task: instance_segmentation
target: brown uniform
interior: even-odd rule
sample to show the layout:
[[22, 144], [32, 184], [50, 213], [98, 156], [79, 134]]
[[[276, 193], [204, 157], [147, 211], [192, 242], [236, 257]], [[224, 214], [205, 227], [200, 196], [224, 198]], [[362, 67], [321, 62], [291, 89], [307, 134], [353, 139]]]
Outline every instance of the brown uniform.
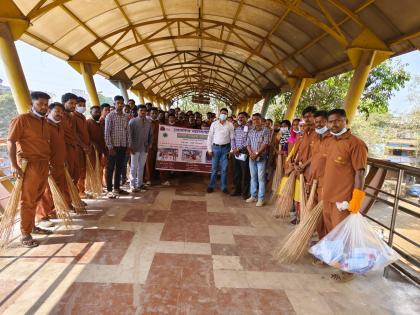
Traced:
[[[296, 144], [295, 152], [294, 157], [294, 162], [297, 163], [301, 162], [303, 164], [310, 160], [312, 153], [312, 148], [315, 140], [317, 136], [316, 131], [312, 130], [308, 132], [305, 131], [303, 137], [298, 140]], [[305, 179], [305, 181], [309, 181], [310, 175], [310, 166], [306, 167], [303, 174]]]
[[[315, 198], [314, 203], [317, 204], [321, 200], [321, 196], [323, 187], [324, 174], [327, 152], [326, 154], [326, 149], [328, 141], [331, 137], [331, 135], [328, 131], [322, 135], [316, 135], [312, 148], [312, 152], [310, 168], [310, 178], [309, 183], [312, 184], [313, 180], [317, 180], [317, 186]], [[318, 223], [317, 227], [317, 231], [319, 238], [321, 239], [326, 235], [325, 228], [322, 217], [321, 217]]]
[[[61, 124], [57, 124], [48, 119], [47, 121], [49, 126], [50, 136], [50, 172], [64, 197], [68, 205], [71, 205], [71, 200], [66, 180], [64, 168], [67, 154], [63, 128], [62, 128]], [[47, 219], [54, 209], [54, 205], [51, 191], [48, 185], [37, 207], [36, 213], [37, 219]]]
[[151, 149], [149, 149], [146, 163], [145, 180], [148, 181], [153, 181], [151, 180], [154, 179], [153, 173], [154, 175], [156, 162], [158, 144], [159, 128], [159, 121], [157, 120], [151, 120], [152, 140], [152, 145]]
[[352, 197], [352, 193], [354, 188], [356, 170], [366, 169], [368, 150], [366, 144], [360, 139], [352, 134], [351, 131], [347, 131], [346, 133], [338, 137], [330, 136], [326, 143], [326, 156], [323, 185], [322, 194], [322, 199], [324, 203], [323, 218], [327, 233], [331, 230], [349, 215], [350, 211], [339, 211], [336, 206], [336, 202], [350, 201]]
[[45, 118], [41, 118], [32, 113], [25, 113], [14, 118], [11, 123], [9, 129], [8, 140], [13, 141], [17, 143], [17, 155], [19, 160], [24, 159], [28, 161], [24, 176], [20, 199], [21, 231], [23, 235], [31, 234], [35, 224], [35, 219], [36, 207], [41, 198], [47, 184], [50, 153], [50, 136], [49, 127]]
[[67, 159], [66, 160], [68, 170], [75, 184], [77, 184], [79, 177], [79, 169], [78, 146], [78, 140], [76, 132], [76, 125], [74, 116], [69, 113], [66, 111], [60, 124], [63, 128], [66, 146]]
[[[96, 121], [92, 118], [90, 118], [86, 120], [86, 122], [88, 131], [91, 142], [91, 143], [95, 148], [98, 152], [99, 157], [99, 161], [101, 161], [103, 156], [104, 156], [106, 148], [104, 137], [104, 126], [100, 121]], [[96, 159], [95, 150], [91, 150], [90, 155], [90, 159], [92, 163], [92, 164], [95, 168]]]
[[86, 159], [85, 152], [83, 149], [82, 144], [86, 146], [90, 146], [90, 139], [87, 125], [86, 121], [86, 117], [82, 114], [77, 112], [73, 112], [72, 114], [75, 120], [77, 135], [79, 139], [78, 153], [79, 165], [79, 177], [77, 185], [80, 194], [83, 195], [85, 192], [86, 166]]

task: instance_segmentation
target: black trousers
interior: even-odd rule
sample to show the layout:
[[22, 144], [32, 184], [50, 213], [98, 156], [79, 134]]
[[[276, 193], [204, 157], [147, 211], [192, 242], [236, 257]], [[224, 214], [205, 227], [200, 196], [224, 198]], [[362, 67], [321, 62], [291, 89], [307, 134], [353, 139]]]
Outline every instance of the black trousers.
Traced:
[[248, 158], [246, 161], [242, 161], [237, 159], [233, 157], [233, 168], [234, 188], [234, 192], [237, 193], [241, 194], [242, 196], [247, 197], [250, 195], [250, 176], [249, 163]]
[[107, 179], [106, 177], [107, 185], [107, 191], [110, 192], [114, 189], [119, 191], [120, 187], [121, 179], [122, 172], [124, 168], [124, 164], [126, 156], [126, 147], [115, 147], [116, 154], [112, 156], [113, 155], [108, 155], [107, 174]]

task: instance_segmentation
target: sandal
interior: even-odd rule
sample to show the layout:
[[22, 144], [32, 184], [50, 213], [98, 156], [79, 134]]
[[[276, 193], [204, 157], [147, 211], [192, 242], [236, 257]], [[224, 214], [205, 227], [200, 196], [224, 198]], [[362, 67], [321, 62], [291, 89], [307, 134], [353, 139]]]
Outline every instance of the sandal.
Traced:
[[51, 230], [43, 229], [39, 227], [34, 227], [32, 231], [33, 234], [46, 235], [50, 235], [54, 233]]
[[36, 240], [32, 239], [32, 236], [30, 235], [26, 236], [21, 238], [21, 246], [24, 247], [29, 248], [33, 248], [39, 246], [39, 242]]
[[[312, 261], [312, 265], [319, 267], [326, 267], [327, 265], [322, 261], [314, 257]], [[331, 276], [332, 278], [332, 275]]]
[[354, 278], [354, 274], [345, 272], [341, 272], [339, 273], [335, 273], [331, 274], [331, 278], [336, 281], [342, 283], [348, 282], [353, 280]]

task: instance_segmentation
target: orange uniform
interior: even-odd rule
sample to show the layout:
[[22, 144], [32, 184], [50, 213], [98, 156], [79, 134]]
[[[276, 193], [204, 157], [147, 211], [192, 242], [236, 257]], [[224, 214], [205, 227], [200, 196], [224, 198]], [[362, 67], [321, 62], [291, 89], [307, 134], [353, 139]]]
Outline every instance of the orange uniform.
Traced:
[[47, 183], [50, 153], [50, 136], [49, 127], [45, 118], [41, 118], [30, 112], [18, 116], [12, 120], [9, 129], [8, 140], [13, 141], [17, 143], [17, 154], [19, 160], [26, 159], [28, 162], [24, 176], [20, 200], [21, 230], [23, 235], [31, 234], [35, 224], [35, 219], [36, 207], [42, 196]]
[[77, 112], [73, 112], [72, 114], [75, 120], [77, 136], [79, 140], [78, 150], [79, 170], [79, 178], [77, 184], [78, 189], [80, 194], [83, 195], [85, 192], [86, 168], [86, 159], [85, 152], [83, 149], [82, 145], [86, 146], [90, 146], [90, 140], [89, 133], [86, 121], [86, 117], [82, 114]]
[[[49, 126], [50, 134], [50, 172], [52, 176], [57, 184], [67, 203], [71, 206], [71, 200], [67, 185], [64, 168], [67, 153], [66, 152], [66, 147], [64, 135], [64, 131], [61, 124], [57, 124], [48, 119], [47, 121]], [[48, 184], [43, 195], [39, 204], [38, 203], [36, 214], [38, 219], [46, 219], [52, 212], [54, 208], [54, 205], [51, 192]]]
[[67, 157], [66, 161], [69, 173], [76, 185], [79, 178], [79, 169], [78, 146], [78, 140], [76, 132], [76, 125], [74, 116], [69, 113], [70, 112], [65, 112], [62, 119], [61, 123], [64, 133], [66, 148]]
[[[312, 153], [312, 148], [314, 144], [315, 140], [317, 136], [316, 132], [313, 130], [308, 131], [310, 132], [305, 132], [302, 138], [301, 138], [297, 141], [294, 156], [294, 162], [297, 164], [301, 163], [304, 164], [311, 159]], [[306, 167], [303, 174], [306, 181], [309, 181], [310, 177], [310, 166]]]
[[350, 212], [346, 211], [339, 211], [336, 206], [336, 202], [350, 201], [352, 197], [355, 181], [355, 175], [358, 170], [366, 169], [368, 150], [366, 144], [360, 139], [352, 134], [351, 131], [348, 131], [340, 136], [330, 136], [326, 143], [326, 156], [322, 194], [322, 199], [324, 203], [323, 218], [327, 233], [330, 231], [338, 224], [348, 216]]
[[151, 120], [152, 138], [152, 146], [150, 150], [149, 148], [147, 159], [145, 173], [145, 181], [150, 181], [153, 179], [153, 175], [155, 171], [156, 160], [157, 154], [158, 143], [159, 129], [159, 121], [157, 120]]
[[[106, 151], [106, 147], [104, 137], [104, 126], [100, 121], [96, 121], [92, 118], [90, 118], [86, 120], [86, 122], [88, 131], [92, 146], [93, 144], [95, 148], [98, 152], [100, 162]], [[96, 157], [95, 152], [94, 150], [91, 150], [90, 157], [93, 166], [95, 166]]]

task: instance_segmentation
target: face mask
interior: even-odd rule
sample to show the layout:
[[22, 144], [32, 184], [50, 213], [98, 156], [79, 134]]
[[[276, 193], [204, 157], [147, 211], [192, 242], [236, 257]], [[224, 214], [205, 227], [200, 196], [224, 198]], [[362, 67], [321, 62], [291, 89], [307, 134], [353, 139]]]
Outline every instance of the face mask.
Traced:
[[320, 135], [324, 134], [328, 129], [325, 125], [324, 127], [320, 128], [315, 128], [315, 132]]
[[48, 119], [57, 124], [61, 122], [61, 120], [56, 120], [54, 119], [52, 114], [51, 113], [48, 115]]
[[227, 119], [227, 115], [225, 114], [220, 114], [219, 118], [221, 121], [225, 121]]
[[336, 133], [333, 133], [331, 130], [330, 133], [334, 136], [339, 136], [347, 132], [347, 128], [343, 128], [340, 132]]
[[288, 130], [288, 128], [286, 127], [281, 127], [280, 130], [282, 133], [286, 133]]
[[76, 112], [77, 112], [81, 114], [82, 114], [86, 111], [86, 107], [80, 106], [76, 106], [76, 110], [75, 108]]
[[42, 113], [38, 112], [33, 108], [32, 107], [32, 111], [37, 117], [41, 118], [45, 116], [46, 114], [47, 113]]

